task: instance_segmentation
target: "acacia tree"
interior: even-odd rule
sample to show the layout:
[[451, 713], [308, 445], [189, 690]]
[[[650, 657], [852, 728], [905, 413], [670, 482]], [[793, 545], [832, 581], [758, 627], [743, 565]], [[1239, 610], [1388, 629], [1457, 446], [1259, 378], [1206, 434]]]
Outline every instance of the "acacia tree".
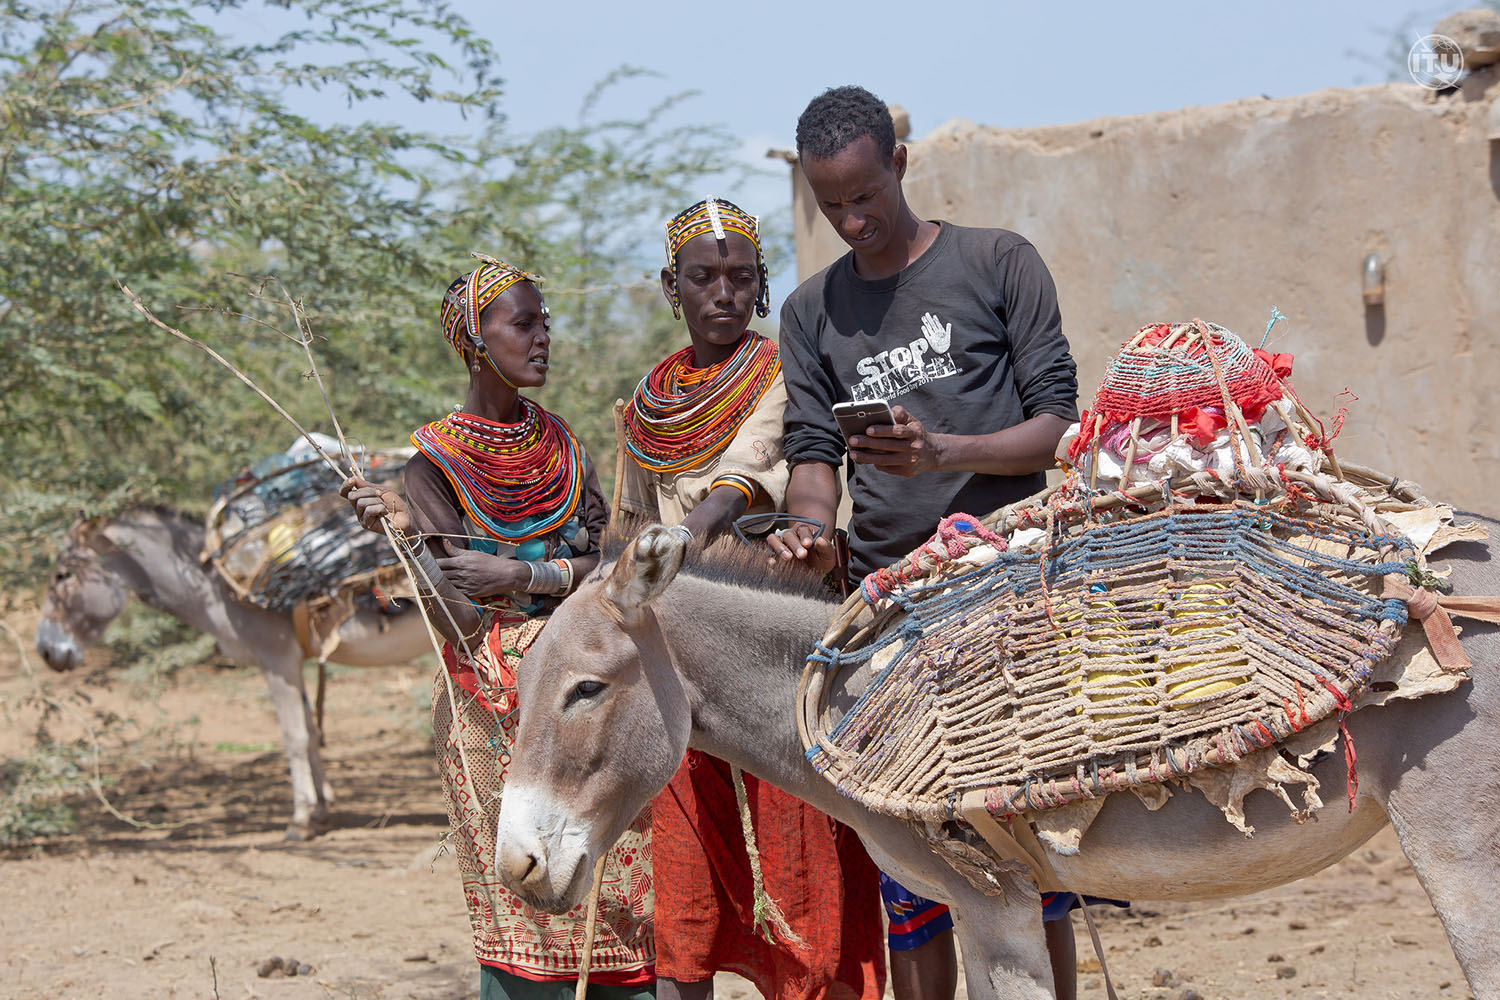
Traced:
[[[622, 70], [600, 82], [573, 124], [518, 137], [503, 128], [492, 50], [436, 0], [312, 0], [302, 3], [207, 0], [141, 5], [77, 2], [30, 5], [0, 0], [0, 300], [0, 439], [11, 473], [0, 485], [0, 573], [23, 575], [37, 536], [86, 511], [157, 497], [189, 508], [206, 506], [213, 484], [289, 441], [289, 432], [205, 359], [144, 324], [115, 286], [122, 279], [162, 317], [210, 341], [312, 427], [323, 420], [321, 399], [302, 378], [305, 360], [271, 328], [290, 329], [289, 316], [252, 297], [238, 274], [275, 273], [303, 302], [340, 415], [372, 445], [393, 443], [461, 397], [464, 374], [434, 329], [438, 302], [449, 278], [472, 265], [468, 249], [494, 251], [547, 276], [558, 348], [546, 401], [579, 429], [606, 479], [612, 474], [610, 406], [678, 336], [655, 282], [665, 217], [715, 183], [732, 186], [731, 137], [715, 127], [675, 124], [690, 93], [669, 95], [637, 115], [604, 119], [598, 99], [638, 71]], [[370, 99], [391, 93], [446, 103], [469, 113], [477, 139], [468, 144], [365, 121]], [[211, 27], [214, 16], [267, 13], [286, 21], [293, 10], [304, 23], [260, 42], [232, 39]], [[348, 100], [348, 119], [327, 125], [299, 111], [311, 90], [330, 91]]]
[[[441, 234], [448, 220], [412, 168], [420, 160], [468, 161], [461, 147], [412, 130], [351, 118], [330, 125], [298, 111], [313, 90], [342, 96], [349, 104], [394, 95], [458, 107], [481, 130], [499, 121], [495, 52], [438, 0], [183, 1], [162, 3], [4, 2], [0, 16], [0, 446], [9, 466], [0, 506], [0, 531], [13, 539], [77, 506], [98, 506], [110, 497], [200, 494], [231, 465], [288, 436], [198, 357], [144, 326], [115, 286], [123, 279], [149, 303], [203, 308], [184, 322], [210, 334], [239, 365], [287, 392], [292, 409], [314, 414], [294, 351], [263, 349], [277, 337], [265, 327], [213, 311], [246, 298], [225, 275], [230, 270], [274, 271], [300, 296], [338, 371], [342, 406], [407, 422], [433, 405], [416, 379], [389, 384], [377, 378], [397, 358], [436, 365], [438, 354], [418, 331], [415, 302], [448, 269]], [[211, 26], [232, 15], [293, 26], [257, 42], [231, 38]]]

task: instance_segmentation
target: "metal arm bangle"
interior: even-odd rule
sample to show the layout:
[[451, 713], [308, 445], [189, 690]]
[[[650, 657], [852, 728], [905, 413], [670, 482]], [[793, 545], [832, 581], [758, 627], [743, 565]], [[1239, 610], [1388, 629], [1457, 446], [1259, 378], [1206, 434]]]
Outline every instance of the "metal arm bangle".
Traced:
[[431, 588], [431, 593], [436, 593], [438, 584], [443, 580], [444, 576], [434, 557], [425, 544], [425, 540], [419, 538], [415, 545], [411, 546], [410, 553], [413, 559], [423, 572], [418, 575], [417, 584], [419, 589]]
[[530, 573], [530, 580], [526, 589], [531, 594], [555, 595], [560, 592], [565, 583], [562, 569], [554, 561], [528, 561], [527, 565]]

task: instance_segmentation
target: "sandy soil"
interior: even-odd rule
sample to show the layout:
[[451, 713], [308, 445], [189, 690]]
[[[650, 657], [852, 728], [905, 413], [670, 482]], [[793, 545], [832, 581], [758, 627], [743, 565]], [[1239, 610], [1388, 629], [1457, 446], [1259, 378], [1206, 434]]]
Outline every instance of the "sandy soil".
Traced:
[[[115, 817], [90, 792], [71, 796], [79, 832], [0, 852], [0, 996], [20, 998], [90, 997], [233, 998], [458, 998], [472, 996], [476, 981], [455, 864], [442, 847], [446, 824], [424, 727], [428, 668], [420, 665], [339, 671], [330, 684], [327, 758], [338, 798], [333, 831], [309, 844], [282, 840], [291, 800], [276, 725], [259, 671], [211, 663], [184, 669], [170, 679], [122, 680], [94, 653], [89, 666], [68, 676], [25, 672], [7, 635], [0, 636], [0, 762], [29, 754], [41, 723], [58, 739], [76, 739], [87, 719], [108, 750], [101, 764], [110, 803], [137, 821], [170, 826], [144, 830]], [[1137, 903], [1133, 909], [1098, 914], [1109, 967], [1123, 998], [1464, 998], [1470, 995], [1431, 906], [1388, 829], [1355, 855], [1314, 878], [1221, 905]], [[1079, 922], [1080, 995], [1103, 998], [1102, 980]], [[295, 958], [312, 970], [295, 978], [260, 978], [256, 967], [272, 956]], [[717, 994], [731, 1000], [756, 995], [741, 981], [723, 976]], [[13, 611], [4, 618], [29, 641], [35, 612]]]

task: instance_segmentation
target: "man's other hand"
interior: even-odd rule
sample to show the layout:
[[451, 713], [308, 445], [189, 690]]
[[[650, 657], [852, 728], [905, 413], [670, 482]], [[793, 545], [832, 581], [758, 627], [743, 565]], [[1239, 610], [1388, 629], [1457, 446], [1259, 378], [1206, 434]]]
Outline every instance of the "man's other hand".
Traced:
[[836, 551], [829, 539], [817, 533], [811, 525], [797, 524], [778, 532], [774, 532], [766, 537], [766, 542], [772, 553], [771, 562], [801, 560], [818, 572], [825, 573], [833, 569], [837, 563]]

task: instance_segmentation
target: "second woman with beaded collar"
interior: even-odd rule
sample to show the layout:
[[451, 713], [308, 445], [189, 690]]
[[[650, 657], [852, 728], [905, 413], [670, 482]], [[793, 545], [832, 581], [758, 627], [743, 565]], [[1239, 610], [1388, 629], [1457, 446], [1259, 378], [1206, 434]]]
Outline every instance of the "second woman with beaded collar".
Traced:
[[[753, 877], [737, 803], [737, 775], [721, 760], [690, 750], [683, 765], [652, 806], [658, 991], [660, 1000], [701, 1000], [712, 995], [714, 972], [738, 972], [772, 1000], [810, 1000], [827, 997], [878, 999], [884, 987], [883, 944], [875, 870], [855, 833], [770, 784], [742, 776], [768, 894], [784, 913], [797, 942], [778, 934], [774, 944], [757, 935]], [[781, 442], [785, 396], [776, 344], [748, 328], [752, 308], [765, 317], [770, 299], [756, 220], [728, 201], [710, 198], [681, 212], [667, 223], [667, 264], [661, 271], [662, 292], [686, 323], [690, 346], [664, 359], [643, 378], [629, 404], [617, 404], [622, 431], [620, 509], [629, 514], [687, 528], [699, 544], [720, 534], [739, 514], [781, 511], [788, 478]]]

